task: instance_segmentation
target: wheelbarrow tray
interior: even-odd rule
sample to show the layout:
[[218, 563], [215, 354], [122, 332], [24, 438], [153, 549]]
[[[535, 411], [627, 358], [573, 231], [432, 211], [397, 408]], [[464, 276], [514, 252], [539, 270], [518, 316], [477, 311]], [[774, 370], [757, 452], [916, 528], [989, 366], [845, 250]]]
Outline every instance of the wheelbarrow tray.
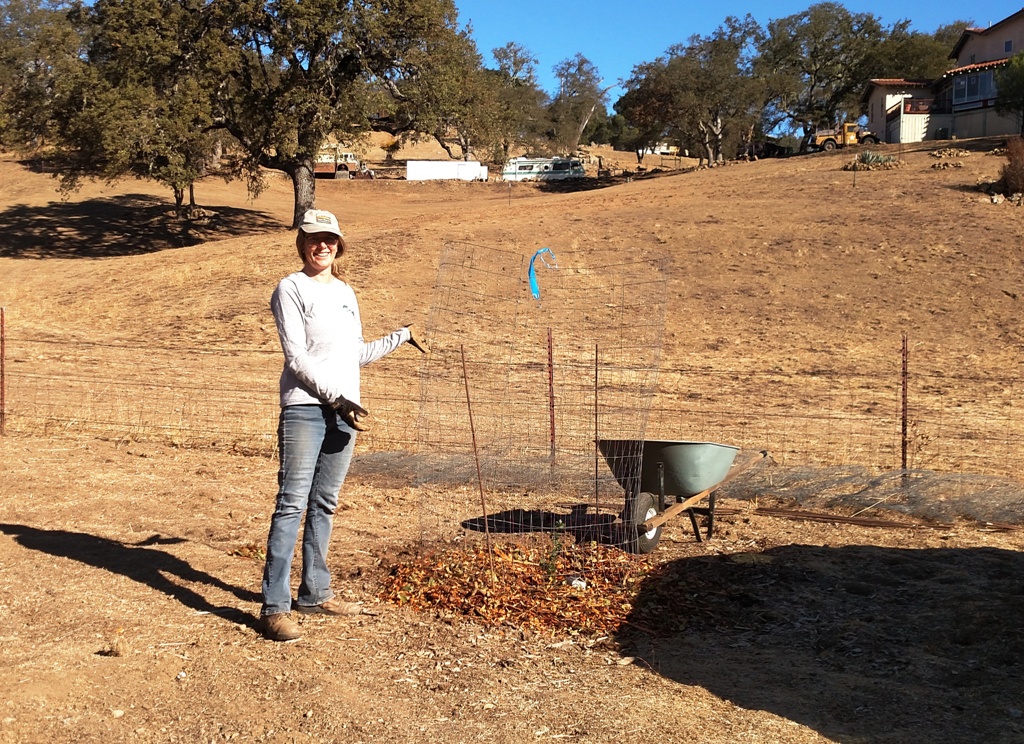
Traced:
[[[686, 499], [712, 489], [726, 477], [739, 451], [738, 447], [711, 442], [656, 440], [632, 440], [600, 439], [598, 447], [617, 481], [628, 494], [640, 491], [655, 494], [663, 493]], [[663, 468], [664, 492], [659, 471], [659, 462]]]

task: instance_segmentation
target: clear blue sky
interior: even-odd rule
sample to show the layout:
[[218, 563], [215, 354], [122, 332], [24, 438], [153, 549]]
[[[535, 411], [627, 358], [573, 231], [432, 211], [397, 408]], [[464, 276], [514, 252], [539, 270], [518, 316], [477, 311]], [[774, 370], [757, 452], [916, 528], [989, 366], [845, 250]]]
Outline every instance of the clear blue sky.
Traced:
[[[815, 3], [810, 0], [733, 0], [685, 2], [672, 0], [455, 0], [461, 25], [468, 25], [487, 66], [495, 64], [490, 51], [513, 40], [527, 48], [538, 60], [537, 71], [541, 86], [551, 94], [556, 87], [552, 67], [579, 52], [593, 63], [609, 86], [630, 75], [634, 65], [660, 57], [672, 44], [686, 42], [690, 36], [711, 34], [729, 15], [743, 17], [748, 13], [763, 26], [775, 19], [802, 12]], [[941, 26], [960, 19], [973, 20], [978, 27], [986, 27], [1022, 9], [1024, 0], [989, 0], [978, 3], [956, 3], [937, 0], [883, 0], [839, 2], [852, 13], [870, 13], [880, 18], [886, 27], [900, 20], [910, 20], [912, 29], [929, 33]], [[623, 92], [617, 87], [610, 92], [612, 104]]]

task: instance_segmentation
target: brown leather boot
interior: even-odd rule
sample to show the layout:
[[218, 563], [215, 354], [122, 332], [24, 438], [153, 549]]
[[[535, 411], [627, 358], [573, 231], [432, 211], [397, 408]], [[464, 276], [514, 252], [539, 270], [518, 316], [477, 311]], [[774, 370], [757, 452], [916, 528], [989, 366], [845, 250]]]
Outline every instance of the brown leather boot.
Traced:
[[291, 618], [290, 613], [277, 613], [260, 617], [259, 627], [265, 637], [275, 641], [292, 641], [301, 637], [301, 631], [299, 625]]

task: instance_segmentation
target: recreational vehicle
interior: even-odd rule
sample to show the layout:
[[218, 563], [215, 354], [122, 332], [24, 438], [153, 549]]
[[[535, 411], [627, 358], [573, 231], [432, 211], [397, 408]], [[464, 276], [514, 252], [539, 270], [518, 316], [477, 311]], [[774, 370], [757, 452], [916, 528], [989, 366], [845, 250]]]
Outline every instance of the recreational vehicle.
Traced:
[[503, 179], [507, 181], [542, 180], [558, 180], [585, 177], [585, 171], [581, 161], [575, 158], [537, 158], [517, 157], [508, 161], [503, 170]]

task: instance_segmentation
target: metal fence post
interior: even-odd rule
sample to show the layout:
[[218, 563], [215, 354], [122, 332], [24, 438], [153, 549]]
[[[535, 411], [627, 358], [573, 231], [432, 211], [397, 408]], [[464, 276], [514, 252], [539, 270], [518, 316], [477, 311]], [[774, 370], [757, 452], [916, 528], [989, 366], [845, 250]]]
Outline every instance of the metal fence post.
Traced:
[[6, 436], [6, 321], [6, 307], [0, 307], [0, 436]]
[[902, 368], [901, 375], [902, 397], [901, 424], [901, 467], [905, 478], [908, 465], [907, 453], [908, 447], [908, 337], [906, 332], [902, 332]]

